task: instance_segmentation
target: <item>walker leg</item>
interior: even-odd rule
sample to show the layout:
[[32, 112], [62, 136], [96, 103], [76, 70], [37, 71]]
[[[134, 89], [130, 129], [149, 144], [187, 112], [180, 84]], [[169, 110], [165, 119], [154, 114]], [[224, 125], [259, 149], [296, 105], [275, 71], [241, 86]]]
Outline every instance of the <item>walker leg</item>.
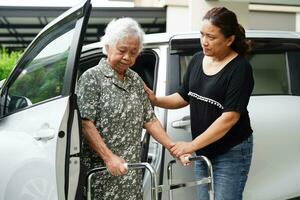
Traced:
[[[148, 163], [127, 163], [125, 164], [129, 170], [134, 169], [140, 169], [145, 168], [149, 171], [151, 179], [151, 200], [158, 200], [157, 181], [157, 176], [155, 171], [153, 167]], [[91, 182], [93, 175], [97, 172], [101, 172], [107, 170], [107, 168], [105, 167], [97, 167], [99, 168], [95, 168], [89, 171], [87, 175], [87, 200], [91, 200]]]

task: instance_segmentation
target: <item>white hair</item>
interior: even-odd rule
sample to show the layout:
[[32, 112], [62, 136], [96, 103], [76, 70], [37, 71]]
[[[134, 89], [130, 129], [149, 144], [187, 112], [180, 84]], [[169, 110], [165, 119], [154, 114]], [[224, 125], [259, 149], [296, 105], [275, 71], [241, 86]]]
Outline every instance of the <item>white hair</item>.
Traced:
[[103, 52], [106, 56], [107, 55], [107, 51], [106, 47], [108, 46], [108, 47], [116, 45], [118, 41], [120, 41], [125, 38], [129, 36], [134, 37], [138, 40], [139, 44], [139, 52], [142, 50], [143, 46], [143, 39], [145, 34], [138, 23], [133, 19], [132, 18], [124, 17], [126, 18], [113, 19], [107, 26], [105, 30], [105, 33], [103, 37], [101, 37], [101, 41], [103, 45]]

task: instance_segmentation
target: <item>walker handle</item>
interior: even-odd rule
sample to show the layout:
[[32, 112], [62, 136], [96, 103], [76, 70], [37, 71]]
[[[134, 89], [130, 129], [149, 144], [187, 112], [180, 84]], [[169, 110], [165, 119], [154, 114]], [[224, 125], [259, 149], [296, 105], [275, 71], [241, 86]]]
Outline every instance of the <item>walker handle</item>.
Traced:
[[193, 156], [185, 156], [184, 159], [184, 161], [189, 162], [187, 161], [192, 161], [189, 159]]
[[126, 170], [128, 170], [128, 163], [124, 163], [123, 165]]

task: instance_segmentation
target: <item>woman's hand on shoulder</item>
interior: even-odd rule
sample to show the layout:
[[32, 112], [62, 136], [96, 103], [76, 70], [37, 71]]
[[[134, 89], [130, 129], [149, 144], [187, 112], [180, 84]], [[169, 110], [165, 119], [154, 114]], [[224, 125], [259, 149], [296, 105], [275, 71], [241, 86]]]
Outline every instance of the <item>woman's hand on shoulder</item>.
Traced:
[[148, 88], [146, 84], [144, 84], [144, 89], [148, 97], [148, 98], [153, 106], [154, 105], [155, 105], [156, 100], [157, 100], [155, 95], [153, 91], [149, 88]]

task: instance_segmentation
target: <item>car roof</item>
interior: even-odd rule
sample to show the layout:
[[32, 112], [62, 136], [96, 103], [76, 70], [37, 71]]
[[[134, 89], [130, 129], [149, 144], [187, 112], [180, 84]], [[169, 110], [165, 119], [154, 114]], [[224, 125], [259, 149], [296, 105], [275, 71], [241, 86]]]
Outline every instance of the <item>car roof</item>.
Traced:
[[[177, 33], [168, 32], [164, 33], [160, 33], [150, 34], [145, 35], [144, 42], [144, 44], [159, 44], [157, 43], [163, 44], [167, 44], [170, 40], [177, 39], [195, 39], [199, 38], [200, 34], [199, 32], [187, 32]], [[300, 32], [284, 31], [261, 30], [260, 30], [246, 30], [246, 37], [249, 38], [265, 38], [274, 39], [278, 38], [285, 39], [300, 39]], [[90, 50], [88, 49], [102, 48], [102, 46], [101, 42], [95, 42], [97, 43], [92, 43], [84, 46], [83, 48], [83, 52]]]
[[[280, 31], [260, 30], [247, 30], [246, 33], [246, 37], [251, 38], [280, 38], [285, 39], [283, 38], [290, 39], [300, 39], [300, 34], [299, 32], [285, 31]], [[157, 43], [158, 41], [163, 42], [167, 42], [171, 39], [186, 39], [199, 38], [200, 34], [199, 32], [189, 32], [187, 33], [166, 33], [150, 34], [146, 35], [145, 42], [146, 43]]]

